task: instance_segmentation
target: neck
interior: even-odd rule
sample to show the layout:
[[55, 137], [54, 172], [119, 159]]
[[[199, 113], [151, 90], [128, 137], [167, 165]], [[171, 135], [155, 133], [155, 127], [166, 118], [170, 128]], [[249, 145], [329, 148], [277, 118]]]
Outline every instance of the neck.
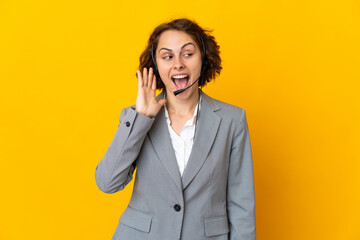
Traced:
[[189, 98], [185, 99], [180, 99], [170, 93], [167, 93], [166, 99], [167, 99], [166, 103], [166, 107], [169, 113], [175, 114], [180, 116], [191, 115], [191, 117], [194, 113], [194, 111], [199, 100], [199, 92], [197, 89]]

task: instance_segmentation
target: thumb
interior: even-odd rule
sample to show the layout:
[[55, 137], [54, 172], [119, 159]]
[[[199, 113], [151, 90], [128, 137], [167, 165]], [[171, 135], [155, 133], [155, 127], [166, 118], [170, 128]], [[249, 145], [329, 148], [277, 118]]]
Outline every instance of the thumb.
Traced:
[[166, 103], [166, 99], [160, 99], [158, 103], [161, 107], [162, 106]]

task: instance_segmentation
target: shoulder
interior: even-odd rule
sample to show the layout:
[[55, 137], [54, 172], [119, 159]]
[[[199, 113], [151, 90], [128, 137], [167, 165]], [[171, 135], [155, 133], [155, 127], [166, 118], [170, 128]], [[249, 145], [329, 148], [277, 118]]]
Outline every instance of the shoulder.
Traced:
[[220, 116], [223, 118], [234, 120], [239, 123], [245, 119], [245, 110], [242, 108], [232, 104], [227, 103], [211, 97], [205, 94], [205, 97], [209, 103], [209, 104], [214, 111], [215, 112]]

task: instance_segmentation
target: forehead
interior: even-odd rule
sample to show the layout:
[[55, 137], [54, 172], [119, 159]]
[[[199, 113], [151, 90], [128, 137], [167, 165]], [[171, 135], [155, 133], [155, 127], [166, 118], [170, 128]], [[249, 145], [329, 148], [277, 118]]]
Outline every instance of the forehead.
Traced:
[[[187, 34], [186, 32], [175, 30], [167, 30], [160, 35], [158, 44], [158, 48], [159, 50], [162, 46], [163, 47], [171, 49], [179, 49], [185, 44], [190, 42], [193, 43], [197, 48], [197, 44], [194, 40], [191, 35]], [[188, 46], [194, 46], [190, 44], [189, 44]]]

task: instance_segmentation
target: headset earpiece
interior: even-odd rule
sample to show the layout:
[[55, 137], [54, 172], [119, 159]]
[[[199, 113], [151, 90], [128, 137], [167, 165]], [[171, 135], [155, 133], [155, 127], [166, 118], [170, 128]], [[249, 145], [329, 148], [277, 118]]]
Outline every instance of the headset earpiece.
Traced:
[[154, 53], [153, 44], [152, 46], [151, 55], [153, 63], [153, 66], [152, 66], [154, 73], [155, 74], [157, 79], [161, 80], [158, 70], [156, 62], [154, 57]]
[[201, 75], [202, 77], [205, 71], [208, 66], [208, 60], [206, 56], [206, 48], [202, 37], [200, 34], [201, 43], [202, 42], [203, 53], [202, 64], [200, 77]]

